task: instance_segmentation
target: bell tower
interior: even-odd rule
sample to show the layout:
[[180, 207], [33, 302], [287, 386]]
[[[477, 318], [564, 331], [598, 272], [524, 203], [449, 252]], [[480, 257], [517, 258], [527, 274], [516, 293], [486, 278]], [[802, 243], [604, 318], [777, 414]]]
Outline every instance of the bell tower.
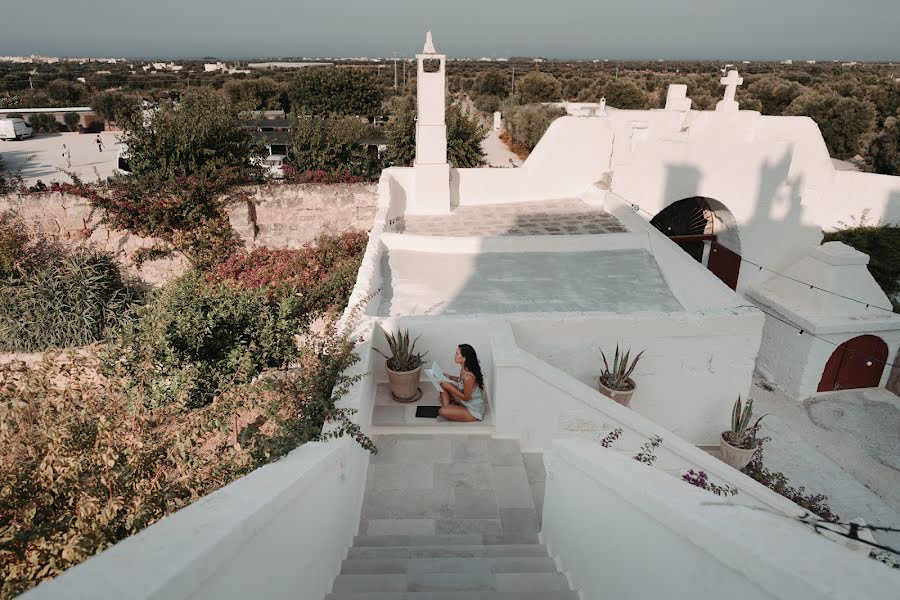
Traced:
[[415, 188], [413, 211], [419, 213], [448, 213], [450, 209], [450, 174], [447, 159], [447, 129], [445, 120], [446, 108], [446, 56], [436, 52], [432, 39], [431, 32], [428, 32], [422, 53], [417, 55], [417, 107], [415, 173]]

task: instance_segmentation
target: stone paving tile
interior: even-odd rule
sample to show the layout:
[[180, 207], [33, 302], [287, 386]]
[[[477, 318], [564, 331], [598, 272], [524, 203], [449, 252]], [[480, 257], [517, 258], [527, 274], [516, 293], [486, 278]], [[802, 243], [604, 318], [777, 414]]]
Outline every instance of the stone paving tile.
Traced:
[[502, 521], [496, 518], [490, 519], [479, 519], [457, 518], [455, 519], [437, 519], [435, 522], [435, 534], [474, 534], [499, 535], [503, 533]]
[[488, 450], [491, 464], [495, 466], [524, 466], [518, 443], [516, 440], [506, 439], [492, 439], [488, 441]]
[[371, 474], [374, 478], [373, 490], [431, 489], [435, 488], [435, 473], [434, 466], [430, 465], [404, 464], [375, 464]]
[[484, 490], [494, 490], [494, 479], [490, 465], [486, 463], [460, 463], [456, 464], [434, 464], [433, 484], [435, 489], [461, 489]]
[[472, 463], [489, 462], [487, 447], [487, 439], [483, 436], [466, 436], [463, 438], [451, 440], [451, 460], [453, 464], [464, 463]]
[[423, 235], [472, 236], [596, 234], [623, 232], [627, 231], [616, 219], [604, 211], [587, 205], [577, 199], [565, 199], [548, 201], [482, 206], [458, 206], [451, 214], [444, 216], [428, 216], [408, 215], [398, 218], [392, 227], [394, 232]]
[[493, 471], [496, 497], [500, 508], [515, 508], [530, 509], [534, 508], [531, 491], [524, 468], [520, 466], [494, 466]]
[[359, 535], [434, 535], [437, 533], [435, 520], [431, 519], [370, 519], [361, 521]]
[[534, 508], [502, 508], [499, 510], [501, 526], [504, 533], [536, 533], [540, 530], [537, 512]]
[[491, 490], [479, 490], [459, 489], [453, 490], [452, 514], [456, 518], [479, 519], [495, 519], [499, 517], [497, 495]]

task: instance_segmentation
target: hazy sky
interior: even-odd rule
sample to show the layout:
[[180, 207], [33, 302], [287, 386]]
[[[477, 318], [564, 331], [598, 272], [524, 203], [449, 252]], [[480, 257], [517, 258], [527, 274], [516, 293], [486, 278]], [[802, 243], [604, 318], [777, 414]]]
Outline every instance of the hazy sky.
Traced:
[[438, 50], [455, 57], [526, 55], [560, 58], [613, 58], [842, 59], [900, 60], [900, 0], [619, 0], [614, 3], [597, 0], [325, 0], [320, 2], [285, 0], [0, 0], [0, 55], [135, 56], [390, 56], [394, 51], [409, 55], [422, 48], [425, 29], [432, 29]]

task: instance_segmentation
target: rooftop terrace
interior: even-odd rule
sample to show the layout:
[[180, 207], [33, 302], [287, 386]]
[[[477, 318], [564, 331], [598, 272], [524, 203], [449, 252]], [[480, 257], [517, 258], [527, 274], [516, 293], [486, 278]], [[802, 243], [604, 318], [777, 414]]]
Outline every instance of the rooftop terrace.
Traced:
[[562, 199], [526, 203], [460, 206], [448, 215], [406, 215], [394, 221], [393, 232], [410, 234], [451, 236], [564, 235], [618, 233], [627, 231], [616, 218], [602, 210], [588, 205], [578, 199]]

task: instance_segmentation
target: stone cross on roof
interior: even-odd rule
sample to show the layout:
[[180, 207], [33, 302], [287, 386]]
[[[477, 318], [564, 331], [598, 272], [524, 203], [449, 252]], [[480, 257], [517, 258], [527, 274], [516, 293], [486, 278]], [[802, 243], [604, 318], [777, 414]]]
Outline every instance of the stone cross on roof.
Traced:
[[426, 34], [426, 38], [425, 45], [423, 50], [423, 54], [435, 54], [436, 52], [432, 39], [432, 35], [429, 30]]
[[724, 99], [717, 104], [716, 111], [738, 111], [738, 104], [735, 99], [737, 87], [743, 83], [743, 78], [739, 77], [738, 70], [730, 70], [726, 77], [721, 78], [720, 84], [726, 86]]

